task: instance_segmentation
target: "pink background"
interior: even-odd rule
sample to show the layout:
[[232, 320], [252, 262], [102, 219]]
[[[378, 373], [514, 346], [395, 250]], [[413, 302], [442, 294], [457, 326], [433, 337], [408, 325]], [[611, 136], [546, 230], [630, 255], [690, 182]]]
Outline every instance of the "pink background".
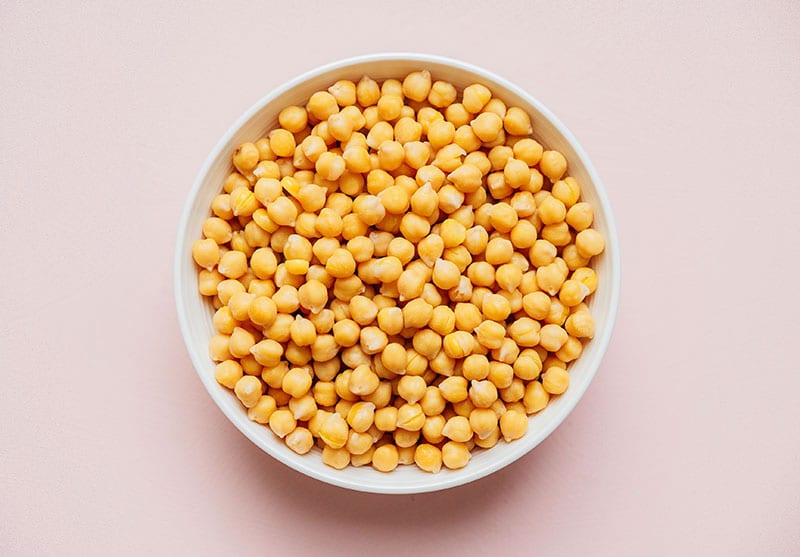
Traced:
[[[800, 8], [796, 2], [726, 3], [726, 9], [588, 2], [568, 8], [528, 3], [399, 2], [378, 12], [378, 4], [305, 1], [302, 7], [232, 4], [224, 9], [156, 3], [4, 3], [0, 7], [0, 312], [0, 555], [54, 554], [337, 554], [588, 555], [797, 555], [800, 551], [800, 370], [795, 357], [798, 341], [800, 86]], [[613, 343], [592, 387], [568, 420], [534, 452], [493, 477], [451, 491], [419, 496], [380, 496], [347, 492], [301, 476], [265, 455], [232, 427], [202, 389], [180, 339], [172, 295], [172, 259], [178, 218], [194, 177], [212, 146], [242, 112], [274, 87], [308, 69], [342, 57], [389, 50], [415, 50], [461, 58], [514, 80], [553, 110], [581, 140], [603, 179], [616, 214], [623, 257], [622, 301]]]

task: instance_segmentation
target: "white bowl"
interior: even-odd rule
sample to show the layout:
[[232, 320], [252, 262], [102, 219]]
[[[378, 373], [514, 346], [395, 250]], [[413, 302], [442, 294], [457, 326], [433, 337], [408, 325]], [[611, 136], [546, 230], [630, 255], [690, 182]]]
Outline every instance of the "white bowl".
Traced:
[[[611, 337], [618, 304], [620, 278], [619, 247], [611, 210], [604, 189], [587, 155], [567, 128], [536, 99], [512, 83], [487, 71], [456, 60], [423, 54], [392, 53], [361, 56], [326, 65], [295, 78], [267, 95], [241, 117], [222, 138], [211, 153], [197, 176], [180, 222], [174, 266], [174, 287], [178, 316], [186, 346], [201, 380], [212, 398], [232, 423], [262, 450], [294, 469], [316, 479], [345, 488], [375, 493], [417, 493], [445, 489], [477, 480], [510, 464], [537, 446], [562, 422], [582, 397], [598, 369]], [[553, 399], [544, 410], [530, 418], [529, 431], [523, 438], [508, 444], [501, 442], [492, 449], [474, 452], [471, 462], [460, 471], [443, 470], [437, 474], [422, 472], [415, 466], [402, 466], [387, 475], [368, 466], [337, 471], [322, 463], [320, 451], [315, 447], [312, 453], [302, 456], [295, 454], [266, 427], [249, 420], [244, 409], [234, 395], [215, 381], [213, 364], [208, 355], [208, 341], [214, 333], [211, 304], [197, 293], [197, 271], [191, 256], [191, 244], [201, 236], [201, 227], [208, 215], [211, 201], [220, 192], [223, 181], [232, 170], [231, 153], [238, 144], [261, 137], [276, 125], [278, 111], [288, 105], [303, 105], [314, 91], [326, 88], [339, 79], [359, 80], [365, 73], [377, 80], [400, 77], [422, 68], [430, 70], [434, 78], [450, 81], [460, 90], [474, 82], [484, 83], [507, 104], [523, 107], [532, 117], [535, 138], [548, 148], [560, 150], [568, 160], [569, 174], [580, 180], [583, 198], [594, 206], [596, 227], [606, 239], [606, 251], [592, 262], [599, 279], [599, 287], [589, 303], [596, 322], [597, 335], [585, 348], [582, 355], [570, 368], [571, 384], [566, 393]]]

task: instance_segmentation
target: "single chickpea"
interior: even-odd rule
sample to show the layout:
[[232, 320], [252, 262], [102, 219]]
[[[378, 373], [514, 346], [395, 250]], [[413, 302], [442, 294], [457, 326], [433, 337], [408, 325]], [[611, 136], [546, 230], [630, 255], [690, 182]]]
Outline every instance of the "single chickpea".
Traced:
[[370, 355], [379, 353], [385, 348], [388, 343], [388, 336], [378, 327], [371, 326], [369, 327], [365, 327], [361, 330], [360, 339], [361, 346], [364, 352]]
[[605, 242], [601, 234], [595, 230], [590, 228], [588, 228], [578, 233], [575, 240], [575, 244], [580, 255], [584, 257], [589, 258], [598, 255], [604, 251], [605, 247]]
[[468, 417], [457, 415], [448, 419], [442, 430], [442, 435], [452, 441], [464, 443], [472, 439], [473, 432], [469, 422]]
[[283, 438], [296, 428], [297, 423], [291, 412], [287, 409], [282, 408], [275, 411], [271, 414], [268, 422], [271, 429], [278, 437]]
[[215, 368], [215, 379], [222, 385], [230, 389], [234, 389], [239, 380], [241, 380], [243, 376], [243, 371], [241, 365], [235, 360], [227, 359], [218, 363]]
[[233, 356], [237, 358], [241, 358], [250, 354], [250, 349], [255, 345], [256, 340], [252, 332], [241, 327], [235, 327], [233, 332], [230, 337], [228, 349]]
[[379, 328], [389, 335], [395, 335], [400, 333], [404, 326], [402, 309], [398, 307], [388, 307], [379, 309], [377, 316], [377, 321]]
[[550, 394], [557, 395], [561, 394], [567, 390], [570, 381], [568, 372], [564, 369], [557, 367], [551, 367], [546, 369], [542, 375], [542, 385], [545, 391]]
[[269, 133], [269, 140], [270, 148], [278, 157], [289, 157], [293, 155], [296, 147], [294, 135], [289, 131], [285, 129], [276, 129]]
[[455, 171], [462, 163], [462, 157], [468, 153], [462, 147], [456, 144], [450, 144], [443, 147], [437, 151], [436, 155], [432, 164], [444, 173], [449, 173]]
[[583, 348], [582, 342], [577, 338], [570, 335], [564, 345], [554, 354], [558, 361], [564, 362], [565, 367], [567, 362], [570, 362], [576, 359], [581, 355]]
[[461, 275], [457, 266], [453, 263], [439, 258], [434, 265], [432, 279], [435, 285], [446, 290], [456, 287], [458, 285]]
[[500, 418], [500, 429], [504, 439], [507, 442], [518, 439], [524, 436], [528, 428], [528, 420], [526, 414], [511, 410], [504, 413]]
[[316, 172], [322, 177], [327, 180], [336, 180], [341, 177], [347, 168], [347, 165], [344, 159], [341, 155], [326, 151], [320, 155], [315, 164]]
[[566, 331], [571, 335], [578, 338], [591, 338], [594, 336], [595, 326], [593, 316], [587, 311], [578, 311], [568, 317], [565, 323]]
[[417, 403], [425, 395], [427, 386], [424, 379], [419, 376], [404, 376], [400, 378], [397, 386], [398, 394], [409, 403], [412, 404]]
[[433, 445], [426, 443], [417, 446], [415, 450], [414, 461], [421, 470], [432, 473], [436, 473], [441, 470], [442, 462], [442, 455], [440, 449]]
[[301, 427], [296, 427], [293, 431], [287, 434], [284, 438], [285, 444], [294, 452], [301, 455], [306, 454], [310, 451], [313, 446], [314, 441], [311, 433], [308, 429]]
[[593, 211], [591, 206], [588, 203], [583, 202], [574, 204], [570, 207], [566, 214], [566, 222], [574, 229], [579, 232], [585, 230], [590, 227], [593, 221]]
[[219, 246], [215, 240], [209, 238], [195, 241], [192, 247], [192, 256], [194, 260], [199, 266], [211, 271], [221, 259]]
[[250, 420], [262, 424], [267, 424], [271, 415], [277, 408], [277, 406], [274, 398], [268, 395], [261, 395], [255, 405], [254, 405], [249, 408], [247, 413]]
[[305, 395], [291, 399], [288, 404], [289, 408], [296, 420], [301, 421], [308, 421], [315, 415], [318, 409], [316, 402], [313, 395], [307, 392]]
[[559, 300], [568, 307], [574, 307], [581, 303], [590, 292], [588, 287], [580, 281], [573, 279], [568, 279], [563, 283], [559, 292]]
[[467, 124], [457, 127], [454, 137], [454, 143], [460, 146], [468, 153], [476, 152], [481, 148], [482, 143], [470, 125]]
[[491, 91], [485, 86], [481, 84], [473, 84], [464, 88], [463, 93], [463, 99], [462, 103], [465, 109], [471, 113], [476, 114], [480, 112], [492, 97]]
[[255, 144], [248, 142], [240, 145], [234, 150], [233, 157], [233, 164], [243, 175], [254, 169], [258, 163], [259, 159], [259, 152]]
[[437, 81], [432, 84], [427, 98], [428, 102], [435, 107], [440, 108], [445, 108], [454, 102], [457, 97], [457, 92], [455, 87], [451, 83], [443, 81]]
[[550, 395], [544, 388], [540, 382], [536, 381], [531, 381], [526, 386], [525, 394], [523, 398], [523, 403], [527, 413], [530, 414], [538, 412], [545, 408], [549, 402]]
[[475, 345], [475, 340], [470, 332], [464, 331], [455, 331], [445, 336], [443, 340], [443, 350], [447, 356], [457, 359], [464, 358], [473, 352]]
[[496, 237], [491, 239], [490, 239], [486, 247], [485, 256], [485, 261], [492, 265], [499, 265], [510, 262], [514, 249], [513, 245], [510, 240], [500, 237]]
[[475, 328], [475, 335], [480, 345], [490, 349], [500, 348], [506, 335], [506, 327], [502, 324], [492, 321], [486, 320], [476, 327]]
[[554, 183], [551, 190], [553, 196], [560, 200], [569, 208], [570, 208], [578, 202], [581, 194], [581, 189], [579, 184], [575, 178], [571, 177], [567, 177]]
[[489, 408], [498, 397], [497, 388], [490, 380], [472, 380], [469, 390], [469, 397], [476, 408]]
[[518, 107], [510, 107], [507, 110], [503, 119], [503, 123], [506, 131], [512, 135], [523, 136], [531, 134], [533, 130], [530, 117], [524, 110]]
[[239, 324], [237, 320], [232, 316], [229, 307], [225, 306], [221, 306], [215, 313], [212, 319], [212, 321], [217, 332], [230, 335]]
[[594, 293], [597, 287], [597, 276], [593, 269], [586, 267], [581, 267], [574, 271], [571, 278], [579, 281], [586, 285], [589, 290], [589, 294]]
[[387, 406], [376, 410], [374, 418], [374, 424], [380, 431], [389, 432], [395, 431], [397, 427], [397, 419], [398, 411], [396, 407], [392, 406]]
[[406, 190], [400, 186], [392, 186], [382, 191], [378, 196], [385, 209], [386, 212], [394, 214], [403, 214], [408, 210], [410, 203], [410, 196]]
[[506, 163], [503, 169], [503, 176], [505, 181], [511, 188], [516, 189], [521, 188], [530, 182], [531, 170], [526, 162], [513, 158], [509, 158]]
[[431, 123], [428, 128], [427, 135], [428, 140], [431, 146], [435, 150], [440, 149], [446, 145], [452, 143], [455, 136], [455, 126], [450, 122], [442, 120], [438, 120]]
[[297, 133], [305, 129], [308, 123], [308, 115], [305, 108], [297, 106], [288, 106], [279, 112], [278, 121], [280, 126], [292, 133]]
[[419, 432], [422, 428], [425, 422], [426, 417], [421, 407], [418, 403], [404, 403], [398, 407], [397, 428], [411, 432]]
[[370, 402], [357, 402], [352, 405], [345, 419], [354, 432], [360, 433], [364, 433], [371, 427], [374, 422], [375, 414], [375, 405]]
[[497, 139], [503, 127], [503, 122], [501, 117], [494, 113], [490, 112], [483, 112], [469, 123], [476, 136], [483, 142], [491, 142]]
[[539, 205], [537, 213], [539, 218], [543, 224], [548, 225], [557, 224], [563, 222], [566, 216], [566, 207], [561, 201], [551, 195], [545, 198], [543, 202]]
[[279, 196], [267, 206], [266, 210], [269, 217], [272, 221], [281, 226], [294, 226], [299, 211], [292, 201], [288, 198], [284, 196]]
[[216, 270], [211, 270], [201, 269], [198, 274], [198, 290], [202, 296], [215, 296], [217, 293], [218, 285], [223, 281], [224, 277]]
[[347, 250], [343, 248], [336, 248], [328, 259], [325, 265], [325, 269], [332, 277], [339, 278], [344, 278], [352, 276], [355, 271], [356, 264], [352, 254]]
[[511, 309], [509, 301], [504, 297], [497, 294], [488, 294], [483, 298], [482, 303], [481, 310], [486, 318], [495, 321], [505, 321], [511, 313]]
[[357, 99], [357, 90], [356, 85], [351, 81], [345, 80], [338, 81], [328, 88], [328, 92], [336, 99], [338, 105], [344, 107], [354, 105]]
[[391, 444], [387, 444], [376, 448], [372, 458], [372, 467], [379, 471], [387, 473], [393, 471], [397, 466], [399, 461], [398, 450], [396, 446]]
[[377, 305], [370, 299], [361, 295], [357, 295], [350, 299], [350, 313], [352, 319], [362, 326], [368, 325], [374, 321], [377, 316], [378, 310]]
[[321, 121], [327, 120], [329, 116], [340, 111], [336, 98], [330, 93], [326, 91], [317, 91], [310, 97], [306, 108], [311, 115], [318, 120]]
[[446, 378], [440, 383], [438, 387], [443, 398], [448, 402], [455, 403], [463, 401], [468, 398], [468, 384], [466, 379], [461, 376], [452, 376]]
[[245, 287], [243, 283], [238, 280], [230, 279], [222, 281], [218, 284], [218, 297], [221, 303], [227, 303], [232, 317], [238, 321], [244, 321], [248, 319], [248, 314], [249, 306], [255, 298], [255, 295], [245, 291]]
[[469, 123], [473, 116], [464, 106], [462, 103], [452, 103], [446, 107], [444, 115], [445, 120], [453, 124], [457, 128]]
[[299, 149], [310, 162], [315, 163], [318, 161], [320, 156], [327, 151], [328, 147], [324, 139], [316, 135], [308, 135], [300, 144]]
[[422, 124], [418, 123], [413, 117], [401, 117], [396, 121], [394, 128], [394, 135], [396, 140], [404, 146], [408, 143], [413, 142], [419, 142], [422, 137]]
[[478, 439], [487, 439], [498, 427], [498, 416], [491, 408], [475, 408], [470, 413], [468, 417], [469, 423], [472, 430]]
[[509, 338], [505, 338], [499, 348], [492, 350], [492, 358], [498, 362], [508, 364], [512, 364], [519, 356], [520, 352], [519, 348], [513, 340]]
[[557, 262], [553, 262], [544, 266], [540, 266], [536, 272], [537, 284], [541, 290], [551, 295], [555, 295], [560, 289], [566, 277], [568, 270], [565, 272]]
[[495, 270], [493, 266], [485, 261], [478, 261], [469, 265], [467, 272], [467, 276], [473, 285], [483, 287], [490, 287], [494, 285], [495, 281]]
[[507, 292], [514, 292], [521, 282], [523, 273], [520, 267], [512, 263], [507, 263], [498, 267], [495, 272], [495, 279], [498, 285]]
[[528, 354], [520, 356], [513, 364], [514, 374], [521, 379], [527, 381], [533, 380], [539, 377], [542, 369], [542, 361], [536, 352], [529, 352]]
[[536, 346], [539, 342], [539, 333], [541, 326], [539, 322], [526, 317], [521, 317], [515, 321], [509, 326], [508, 331], [509, 336], [520, 346], [526, 347], [531, 346]]
[[430, 72], [426, 70], [409, 73], [402, 82], [402, 93], [408, 98], [414, 101], [423, 101], [427, 98], [432, 86]]
[[443, 445], [441, 450], [442, 454], [442, 460], [445, 467], [454, 470], [464, 468], [468, 463], [471, 457], [470, 452], [466, 444], [453, 441], [449, 441]]
[[405, 328], [415, 328], [420, 329], [428, 325], [433, 313], [433, 307], [427, 302], [420, 298], [409, 301], [402, 309], [403, 320]]
[[445, 335], [451, 332], [455, 329], [455, 315], [452, 309], [447, 306], [438, 305], [434, 307], [428, 326], [439, 335]]
[[373, 393], [378, 387], [380, 380], [378, 376], [372, 371], [368, 365], [358, 365], [353, 371], [349, 379], [348, 388], [353, 395], [364, 396]]
[[357, 102], [363, 107], [368, 107], [376, 104], [380, 96], [380, 86], [373, 80], [365, 75], [361, 79], [356, 86], [356, 92]]
[[529, 220], [519, 220], [510, 233], [510, 238], [513, 245], [518, 249], [527, 249], [532, 247], [537, 240], [537, 231], [534, 225]]
[[564, 156], [559, 151], [549, 150], [543, 152], [539, 165], [542, 173], [554, 182], [560, 179], [566, 171], [567, 167], [567, 162]]

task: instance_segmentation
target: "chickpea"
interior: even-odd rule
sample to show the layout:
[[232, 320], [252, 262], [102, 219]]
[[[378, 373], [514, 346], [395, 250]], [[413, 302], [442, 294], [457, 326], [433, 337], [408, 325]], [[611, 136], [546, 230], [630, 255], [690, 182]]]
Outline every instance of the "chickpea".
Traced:
[[554, 183], [552, 189], [552, 195], [563, 202], [566, 207], [570, 208], [579, 201], [581, 193], [581, 189], [579, 184], [575, 178], [571, 177], [567, 177]]
[[578, 233], [575, 240], [575, 244], [580, 255], [587, 258], [598, 255], [604, 251], [605, 247], [605, 242], [601, 234], [595, 230], [590, 228], [586, 228]]
[[504, 325], [491, 320], [487, 320], [482, 322], [474, 328], [478, 344], [490, 349], [500, 348], [505, 337], [506, 333], [506, 329]]
[[340, 111], [339, 110], [338, 104], [335, 96], [328, 91], [319, 91], [311, 95], [306, 108], [313, 117], [320, 121], [327, 120], [327, 118]]
[[471, 454], [467, 446], [463, 443], [453, 441], [449, 441], [443, 445], [441, 450], [442, 454], [442, 461], [445, 467], [455, 470], [456, 469], [460, 469], [466, 466], [471, 458]]
[[454, 102], [457, 96], [456, 88], [450, 83], [443, 81], [435, 81], [432, 85], [429, 93], [427, 97], [428, 102], [435, 107], [439, 108], [443, 108], [448, 106]]
[[539, 333], [541, 326], [538, 321], [525, 317], [522, 317], [513, 322], [508, 329], [509, 336], [520, 346], [536, 346], [539, 342]]
[[593, 338], [595, 329], [594, 319], [589, 311], [579, 311], [567, 317], [565, 324], [565, 328], [568, 334], [578, 338]]
[[542, 375], [542, 385], [545, 391], [550, 394], [555, 395], [561, 394], [566, 391], [569, 385], [569, 375], [567, 371], [558, 367], [549, 367]]
[[492, 97], [491, 91], [485, 86], [481, 84], [473, 84], [464, 88], [463, 93], [463, 99], [462, 103], [465, 109], [471, 113], [476, 114], [480, 112]]
[[255, 144], [248, 142], [240, 145], [236, 148], [233, 154], [233, 162], [235, 167], [241, 172], [245, 174], [254, 169], [259, 161], [259, 152]]
[[510, 261], [514, 250], [513, 244], [507, 239], [500, 237], [490, 239], [486, 247], [485, 256], [486, 262], [492, 265], [501, 265]]
[[473, 352], [475, 345], [475, 340], [469, 332], [463, 331], [455, 331], [445, 336], [443, 340], [443, 351], [449, 357], [457, 359], [466, 357]]
[[566, 171], [567, 167], [567, 162], [565, 158], [559, 151], [549, 150], [543, 152], [539, 165], [542, 173], [554, 182], [560, 179]]
[[505, 321], [511, 313], [511, 309], [509, 301], [502, 296], [495, 294], [488, 294], [483, 298], [481, 310], [486, 318], [496, 321]]
[[192, 256], [195, 262], [200, 266], [210, 271], [220, 262], [220, 252], [218, 243], [212, 239], [196, 240], [192, 248]]
[[467, 417], [458, 415], [448, 419], [442, 430], [442, 435], [452, 441], [464, 443], [472, 439], [473, 432]]

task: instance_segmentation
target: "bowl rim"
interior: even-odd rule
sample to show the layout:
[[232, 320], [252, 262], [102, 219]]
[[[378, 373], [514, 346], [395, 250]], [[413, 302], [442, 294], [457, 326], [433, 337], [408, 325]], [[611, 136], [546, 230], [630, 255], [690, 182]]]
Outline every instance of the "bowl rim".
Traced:
[[[606, 191], [589, 156], [569, 129], [541, 102], [516, 84], [484, 68], [449, 57], [415, 52], [385, 52], [348, 57], [324, 64], [300, 74], [267, 93], [242, 114], [228, 129], [211, 150], [200, 169], [186, 198], [178, 227], [176, 249], [173, 264], [173, 291], [181, 334], [194, 368], [209, 395], [228, 420], [246, 437], [267, 454], [291, 468], [314, 479], [343, 488], [364, 492], [388, 494], [408, 494], [438, 491], [473, 482], [504, 468], [528, 453], [545, 440], [562, 423], [579, 402], [594, 379], [607, 351], [616, 321], [619, 303], [621, 278], [619, 244], [614, 217]], [[215, 161], [232, 137], [267, 104], [284, 93], [321, 74], [363, 63], [396, 60], [445, 65], [481, 76], [498, 84], [524, 99], [538, 110], [566, 140], [577, 153], [594, 185], [607, 227], [606, 243], [614, 248], [608, 251], [610, 275], [609, 310], [603, 331], [591, 341], [597, 344], [597, 363], [586, 371], [587, 379], [580, 387], [570, 388], [571, 395], [547, 424], [525, 443], [525, 450], [518, 451], [490, 461], [480, 468], [461, 470], [462, 474], [455, 476], [432, 475], [436, 480], [421, 486], [406, 487], [388, 480], [384, 486], [364, 485], [334, 469], [323, 471], [305, 464], [304, 459], [291, 460], [276, 452], [248, 431], [249, 420], [243, 415], [232, 415], [221, 401], [221, 395], [212, 388], [213, 378], [207, 378], [200, 371], [206, 362], [201, 362], [199, 354], [190, 344], [188, 311], [182, 297], [182, 262], [186, 255], [182, 249], [192, 212], [193, 203]]]

